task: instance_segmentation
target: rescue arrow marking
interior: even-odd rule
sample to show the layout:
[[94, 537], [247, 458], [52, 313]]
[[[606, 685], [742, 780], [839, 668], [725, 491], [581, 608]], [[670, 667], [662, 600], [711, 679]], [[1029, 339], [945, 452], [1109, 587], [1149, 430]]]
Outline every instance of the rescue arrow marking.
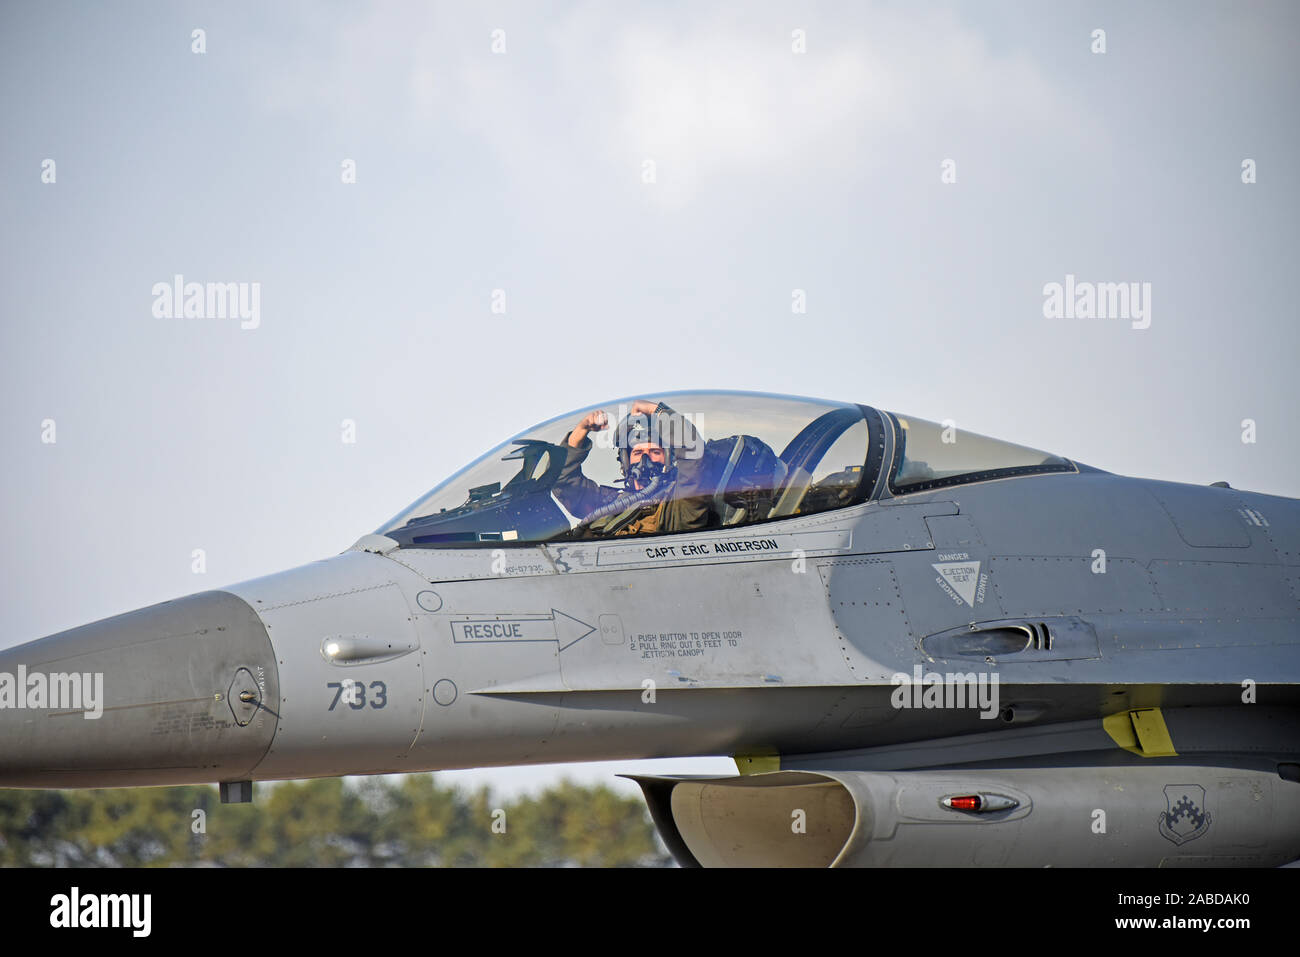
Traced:
[[564, 650], [595, 631], [596, 627], [552, 608], [549, 617], [505, 618], [459, 620], [450, 622], [454, 643], [500, 643], [557, 641], [560, 651]]

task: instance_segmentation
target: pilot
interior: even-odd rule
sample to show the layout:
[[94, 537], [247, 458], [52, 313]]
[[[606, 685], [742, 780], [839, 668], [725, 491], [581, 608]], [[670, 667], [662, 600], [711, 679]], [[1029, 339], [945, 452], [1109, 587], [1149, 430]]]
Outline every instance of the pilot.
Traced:
[[639, 398], [615, 431], [614, 444], [622, 469], [624, 490], [602, 486], [582, 474], [582, 465], [593, 447], [588, 433], [603, 431], [610, 425], [607, 414], [599, 410], [587, 414], [563, 441], [569, 455], [554, 485], [556, 500], [583, 523], [579, 535], [603, 537], [675, 532], [705, 528], [709, 523], [713, 487], [705, 468], [712, 443], [704, 443], [692, 423], [663, 403]]

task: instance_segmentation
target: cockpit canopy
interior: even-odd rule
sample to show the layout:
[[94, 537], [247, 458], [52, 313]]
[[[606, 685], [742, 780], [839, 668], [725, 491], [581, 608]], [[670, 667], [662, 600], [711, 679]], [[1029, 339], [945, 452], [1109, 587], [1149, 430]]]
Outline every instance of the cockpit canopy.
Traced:
[[568, 413], [524, 431], [452, 476], [378, 530], [405, 547], [444, 547], [572, 541], [738, 527], [841, 508], [866, 501], [876, 486], [887, 446], [895, 447], [888, 485], [895, 495], [962, 481], [1041, 471], [1074, 471], [1074, 465], [1054, 456], [963, 433], [961, 442], [950, 442], [939, 425], [890, 415], [860, 405], [758, 393], [690, 392], [617, 400]]

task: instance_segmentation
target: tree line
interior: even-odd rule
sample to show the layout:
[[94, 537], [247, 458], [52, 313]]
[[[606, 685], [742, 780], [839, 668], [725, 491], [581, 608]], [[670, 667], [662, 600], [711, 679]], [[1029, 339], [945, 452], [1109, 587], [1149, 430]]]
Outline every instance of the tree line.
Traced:
[[271, 866], [627, 867], [671, 865], [671, 859], [656, 835], [643, 801], [622, 796], [605, 786], [587, 787], [565, 781], [536, 795], [522, 795], [510, 801], [495, 801], [487, 787], [471, 792], [439, 785], [431, 773], [345, 779], [327, 778], [256, 785], [254, 803], [221, 805], [215, 785], [73, 791], [0, 790], [0, 867]]

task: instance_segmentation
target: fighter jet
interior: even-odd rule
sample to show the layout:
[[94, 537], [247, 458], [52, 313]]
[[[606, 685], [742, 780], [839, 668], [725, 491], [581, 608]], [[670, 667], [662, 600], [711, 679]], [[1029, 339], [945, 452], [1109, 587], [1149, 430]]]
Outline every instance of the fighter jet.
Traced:
[[291, 570], [133, 611], [0, 652], [0, 788], [72, 788], [218, 782], [224, 801], [250, 800], [253, 781], [558, 762], [732, 755], [736, 776], [637, 776], [664, 842], [682, 865], [1164, 866], [1285, 864], [1300, 855], [1300, 502], [1279, 496], [1124, 477], [1063, 457], [858, 404], [754, 393], [698, 392], [633, 397], [575, 411], [526, 430], [473, 462], [341, 554]]

